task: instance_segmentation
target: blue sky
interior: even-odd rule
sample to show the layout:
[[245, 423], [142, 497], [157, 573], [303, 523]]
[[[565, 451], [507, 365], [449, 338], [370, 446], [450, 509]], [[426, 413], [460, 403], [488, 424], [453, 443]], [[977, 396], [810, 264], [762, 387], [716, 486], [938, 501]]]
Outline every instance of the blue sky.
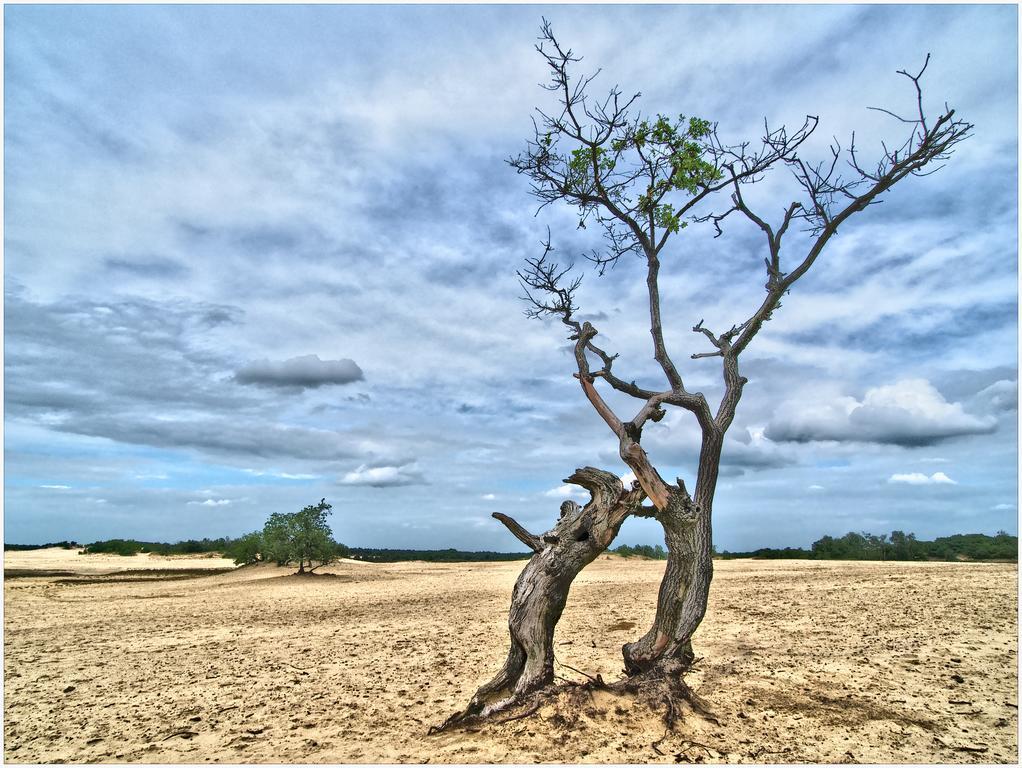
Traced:
[[[542, 14], [590, 68], [603, 67], [593, 87], [641, 91], [643, 112], [706, 116], [731, 140], [757, 139], [764, 120], [796, 126], [810, 113], [821, 123], [805, 154], [823, 158], [834, 135], [875, 154], [883, 137], [900, 137], [902, 126], [866, 107], [912, 108], [911, 83], [894, 73], [933, 56], [923, 84], [934, 111], [947, 102], [977, 127], [943, 171], [908, 181], [846, 226], [743, 357], [749, 383], [728, 440], [715, 512], [715, 539], [720, 550], [807, 544], [825, 534], [902, 529], [923, 536], [1017, 529], [1017, 9], [1013, 6], [531, 6], [525, 7], [9, 6], [5, 7], [5, 511], [5, 539], [13, 542], [130, 537], [162, 540], [240, 534], [259, 527], [269, 514], [329, 499], [337, 538], [352, 545], [513, 550], [520, 547], [488, 514], [502, 510], [537, 532], [550, 527], [568, 490], [560, 480], [587, 463], [624, 473], [613, 437], [579, 393], [563, 332], [554, 323], [527, 320], [514, 273], [550, 228], [559, 257], [570, 260], [590, 247], [597, 233], [577, 230], [570, 209], [541, 211], [504, 159], [525, 147], [533, 107], [550, 105], [543, 63], [533, 49]], [[688, 361], [701, 347], [693, 323], [723, 328], [747, 315], [763, 292], [761, 235], [735, 222], [719, 240], [703, 227], [686, 228], [666, 257], [660, 280], [669, 345], [690, 386], [719, 396], [719, 370], [713, 360]], [[579, 302], [619, 358], [620, 374], [659, 387], [645, 324], [643, 268], [637, 260], [585, 278]], [[697, 440], [691, 415], [679, 411], [646, 431], [644, 441], [666, 477], [692, 477]], [[790, 190], [781, 172], [766, 178], [753, 197], [767, 211], [784, 209]], [[659, 542], [657, 525], [636, 519], [622, 528], [620, 543]]]

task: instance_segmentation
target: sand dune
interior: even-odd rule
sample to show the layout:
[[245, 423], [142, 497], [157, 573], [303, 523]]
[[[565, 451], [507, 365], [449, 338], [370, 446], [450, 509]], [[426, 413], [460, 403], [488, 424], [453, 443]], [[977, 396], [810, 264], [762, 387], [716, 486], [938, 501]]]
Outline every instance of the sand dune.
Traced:
[[37, 550], [4, 552], [4, 570], [58, 570], [92, 574], [131, 570], [162, 569], [187, 569], [204, 568], [215, 569], [235, 567], [233, 560], [205, 555], [176, 555], [164, 556], [152, 554], [138, 554], [130, 556], [122, 556], [114, 554], [97, 554], [81, 555], [79, 550], [67, 550], [59, 548], [48, 548]]
[[[719, 716], [719, 725], [691, 713], [666, 739], [658, 716], [624, 698], [596, 691], [572, 714], [542, 708], [536, 717], [477, 730], [426, 736], [427, 728], [464, 704], [476, 687], [498, 669], [506, 649], [506, 608], [521, 563], [370, 565], [345, 561], [318, 577], [295, 577], [269, 565], [195, 578], [136, 582], [47, 578], [15, 578], [5, 581], [5, 760], [17, 762], [655, 762], [1016, 762], [1017, 758], [1017, 568], [1012, 565], [719, 561], [709, 615], [699, 634], [696, 652], [704, 657], [689, 681]], [[613, 680], [620, 671], [619, 645], [639, 635], [650, 623], [662, 563], [602, 558], [584, 571], [573, 591], [557, 636], [558, 675], [581, 680], [568, 666]], [[7, 553], [6, 568], [22, 568], [29, 557], [51, 569], [100, 567], [86, 556]]]

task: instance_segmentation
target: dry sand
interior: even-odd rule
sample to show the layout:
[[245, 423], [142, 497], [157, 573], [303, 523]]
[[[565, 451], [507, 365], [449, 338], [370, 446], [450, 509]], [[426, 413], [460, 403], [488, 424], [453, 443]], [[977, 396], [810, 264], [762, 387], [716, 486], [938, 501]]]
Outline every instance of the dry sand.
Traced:
[[[555, 712], [550, 705], [531, 718], [471, 731], [426, 736], [427, 729], [458, 708], [504, 661], [509, 593], [522, 564], [338, 564], [319, 577], [293, 577], [269, 565], [189, 579], [18, 578], [5, 580], [4, 756], [7, 762], [605, 762], [1017, 762], [1017, 568], [1007, 564], [881, 563], [719, 561], [708, 616], [697, 637], [696, 652], [704, 657], [689, 681], [720, 718], [717, 725], [690, 712], [667, 738], [657, 715], [627, 699], [596, 691], [576, 712]], [[651, 620], [662, 563], [603, 557], [581, 573], [556, 636], [558, 662], [612, 680], [620, 674], [620, 644], [638, 636]], [[98, 571], [101, 560], [52, 550], [47, 553], [7, 553], [5, 567]], [[152, 557], [147, 567], [175, 567]], [[170, 559], [196, 569], [203, 561]], [[557, 674], [583, 679], [563, 665]]]
[[215, 558], [204, 555], [176, 555], [164, 556], [152, 554], [138, 554], [131, 556], [122, 556], [114, 554], [101, 554], [79, 555], [79, 550], [67, 550], [58, 548], [4, 553], [4, 570], [39, 570], [72, 572], [83, 574], [101, 574], [131, 570], [145, 570], [160, 569], [173, 570], [234, 568], [233, 559]]

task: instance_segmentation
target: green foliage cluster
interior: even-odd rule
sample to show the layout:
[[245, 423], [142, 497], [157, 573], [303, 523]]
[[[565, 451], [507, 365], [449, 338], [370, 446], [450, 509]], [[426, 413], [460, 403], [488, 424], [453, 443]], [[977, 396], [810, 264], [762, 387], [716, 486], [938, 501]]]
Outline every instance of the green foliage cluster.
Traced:
[[419, 550], [360, 548], [350, 548], [350, 557], [369, 562], [384, 563], [414, 561], [437, 562], [492, 562], [522, 560], [531, 558], [532, 553], [506, 553], [486, 551], [462, 551], [454, 549], [432, 550]]
[[635, 556], [658, 560], [665, 560], [667, 557], [667, 553], [662, 545], [658, 544], [656, 545], [637, 545], [633, 546], [625, 545], [621, 545], [611, 551], [617, 554], [626, 557], [631, 557]]
[[1018, 538], [1002, 531], [993, 536], [982, 534], [958, 534], [929, 541], [918, 540], [914, 534], [895, 530], [890, 535], [850, 532], [841, 537], [825, 536], [813, 543], [811, 550], [789, 547], [782, 549], [763, 548], [748, 552], [722, 552], [723, 559], [738, 558], [848, 560], [893, 560], [898, 561], [921, 560], [963, 560], [984, 561], [995, 560], [1018, 561]]
[[275, 562], [280, 566], [297, 564], [299, 573], [310, 572], [339, 558], [348, 556], [351, 550], [334, 540], [326, 518], [333, 507], [322, 498], [319, 504], [307, 506], [295, 513], [273, 513], [265, 524], [262, 531], [249, 533], [233, 542], [225, 551], [225, 556], [230, 557], [239, 565], [249, 564], [261, 561]]
[[[948, 560], [965, 558], [973, 560], [1007, 560], [1018, 561], [1018, 538], [1000, 530], [996, 536], [992, 537], [981, 534], [959, 534], [935, 539], [930, 548], [929, 556]], [[927, 546], [930, 542], [922, 542]]]
[[[537, 137], [537, 151], [534, 158], [540, 168], [557, 168], [562, 179], [558, 192], [563, 195], [579, 199], [585, 212], [591, 208], [590, 198], [596, 193], [605, 193], [610, 200], [644, 219], [651, 219], [658, 228], [675, 234], [688, 225], [675, 206], [665, 200], [670, 193], [679, 192], [692, 198], [709, 185], [724, 178], [722, 169], [714, 162], [709, 142], [714, 128], [709, 120], [681, 115], [674, 119], [658, 114], [654, 118], [618, 123], [605, 144], [583, 143], [565, 156], [557, 153], [556, 145], [563, 132], [551, 131]], [[646, 177], [645, 189], [633, 199], [628, 196], [631, 185], [620, 183], [622, 179], [634, 178], [637, 172]], [[584, 213], [581, 224], [583, 228], [588, 213]]]
[[232, 559], [239, 565], [251, 564], [260, 561], [263, 547], [262, 533], [257, 531], [245, 535], [232, 541], [230, 545], [224, 550], [224, 557]]

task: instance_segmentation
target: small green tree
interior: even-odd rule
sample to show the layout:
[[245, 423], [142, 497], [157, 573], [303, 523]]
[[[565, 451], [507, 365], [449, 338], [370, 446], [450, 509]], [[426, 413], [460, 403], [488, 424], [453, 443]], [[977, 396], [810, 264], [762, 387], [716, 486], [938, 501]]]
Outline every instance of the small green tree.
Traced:
[[335, 542], [326, 519], [333, 507], [322, 498], [318, 505], [310, 505], [295, 513], [273, 513], [267, 521], [260, 538], [260, 553], [264, 561], [274, 561], [280, 566], [298, 564], [298, 573], [312, 572], [316, 568], [326, 565], [347, 553], [347, 548]]
[[291, 515], [292, 537], [291, 543], [294, 558], [298, 563], [299, 568], [298, 573], [304, 573], [307, 565], [310, 572], [337, 559], [338, 546], [332, 537], [326, 518], [332, 508], [323, 498], [319, 504], [307, 506], [300, 511]]

